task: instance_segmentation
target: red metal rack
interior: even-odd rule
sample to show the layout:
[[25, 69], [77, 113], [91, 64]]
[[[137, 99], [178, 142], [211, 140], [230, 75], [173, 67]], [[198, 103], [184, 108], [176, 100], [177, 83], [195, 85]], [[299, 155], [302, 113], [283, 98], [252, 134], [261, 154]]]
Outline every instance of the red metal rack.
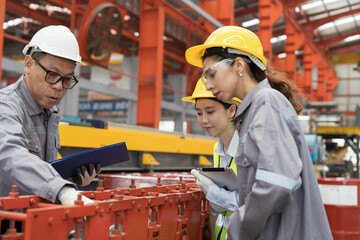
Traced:
[[[6, 220], [10, 222], [5, 234], [0, 235], [0, 240], [39, 240], [43, 239], [60, 240], [69, 239], [78, 240], [83, 239], [90, 240], [109, 239], [113, 240], [134, 239], [210, 239], [209, 222], [209, 204], [195, 183], [180, 182], [172, 185], [163, 185], [158, 182], [153, 187], [136, 188], [133, 180], [129, 188], [118, 190], [105, 190], [102, 186], [102, 181], [99, 181], [99, 186], [96, 191], [82, 192], [82, 194], [94, 200], [94, 204], [85, 205], [81, 200], [76, 201], [74, 206], [65, 206], [49, 203], [36, 196], [19, 196], [15, 185], [9, 196], [0, 198], [0, 224]], [[21, 231], [15, 229], [15, 222], [21, 222]]]

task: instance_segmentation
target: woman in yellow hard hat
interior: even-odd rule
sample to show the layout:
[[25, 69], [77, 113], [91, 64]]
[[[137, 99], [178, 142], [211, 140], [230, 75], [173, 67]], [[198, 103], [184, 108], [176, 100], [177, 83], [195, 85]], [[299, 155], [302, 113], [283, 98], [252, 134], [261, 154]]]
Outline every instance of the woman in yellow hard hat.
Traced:
[[[213, 159], [215, 168], [226, 167], [231, 167], [236, 175], [237, 171], [234, 159], [239, 141], [239, 137], [235, 129], [235, 122], [229, 121], [234, 117], [238, 105], [240, 104], [241, 100], [236, 98], [231, 99], [227, 102], [223, 102], [215, 98], [213, 94], [206, 89], [201, 79], [199, 79], [191, 96], [182, 98], [183, 101], [195, 103], [195, 108], [197, 112], [197, 119], [199, 123], [207, 132], [210, 136], [219, 138], [218, 142], [214, 145], [214, 150]], [[204, 193], [209, 201], [212, 215], [217, 216], [214, 229], [215, 240], [216, 239], [226, 240], [227, 227], [226, 223], [228, 218], [238, 207], [238, 192], [234, 191], [229, 191], [218, 186], [206, 177], [200, 174], [197, 170], [193, 169], [192, 173], [197, 179], [197, 184]]]
[[236, 113], [235, 118], [239, 123], [237, 130], [240, 139], [235, 160], [237, 166], [239, 195], [239, 207], [229, 218], [227, 238], [232, 240], [237, 239], [275, 239], [279, 240], [332, 239], [331, 233], [321, 197], [308, 148], [297, 116], [302, 110], [302, 105], [297, 101], [295, 84], [284, 74], [268, 68], [260, 40], [252, 31], [236, 26], [226, 26], [215, 30], [203, 44], [189, 48], [186, 52], [186, 58], [189, 63], [203, 69], [202, 78], [207, 90], [211, 91], [216, 98], [225, 102], [234, 97], [238, 97], [243, 100]]

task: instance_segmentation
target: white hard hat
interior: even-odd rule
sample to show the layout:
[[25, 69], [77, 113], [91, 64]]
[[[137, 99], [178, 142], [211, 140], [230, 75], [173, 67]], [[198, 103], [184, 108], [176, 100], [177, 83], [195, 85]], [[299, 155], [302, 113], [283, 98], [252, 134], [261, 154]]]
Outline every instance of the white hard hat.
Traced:
[[75, 36], [67, 27], [60, 25], [52, 25], [45, 27], [36, 32], [28, 44], [24, 47], [23, 52], [24, 55], [30, 55], [34, 52], [42, 52], [50, 54], [56, 56], [71, 60], [81, 63], [81, 57], [79, 53], [79, 46]]

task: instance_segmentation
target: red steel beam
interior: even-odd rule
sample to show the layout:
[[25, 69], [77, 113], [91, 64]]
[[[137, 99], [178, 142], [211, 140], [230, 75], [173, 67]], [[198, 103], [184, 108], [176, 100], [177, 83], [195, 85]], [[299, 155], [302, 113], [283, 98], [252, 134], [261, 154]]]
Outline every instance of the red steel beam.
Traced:
[[354, 52], [360, 49], [360, 42], [359, 44], [351, 45], [352, 46], [343, 47], [332, 50], [330, 49], [331, 54], [340, 54], [345, 53]]
[[180, 10], [172, 6], [164, 0], [158, 0], [158, 2], [162, 3], [162, 4], [165, 8], [165, 12], [170, 15], [176, 19], [181, 19], [181, 21], [183, 21], [187, 22], [188, 27], [195, 30], [195, 31], [203, 33], [205, 35], [209, 35], [211, 32], [207, 30], [207, 28], [200, 24], [199, 23], [180, 11]]
[[247, 8], [241, 10], [235, 11], [234, 17], [236, 18], [238, 17], [245, 16], [250, 14], [254, 14], [258, 12], [258, 6], [255, 6]]
[[312, 21], [302, 24], [301, 25], [301, 26], [306, 28], [309, 27], [312, 29], [315, 29], [319, 27], [320, 26], [325, 24], [336, 20], [342, 17], [348, 16], [350, 15], [357, 14], [359, 13], [359, 9], [354, 9], [356, 10], [351, 10], [346, 12], [337, 14], [327, 17]]
[[3, 53], [4, 35], [4, 30], [2, 26], [3, 26], [5, 19], [6, 4], [6, 0], [2, 0], [4, 1], [0, 1], [0, 27], [1, 25], [0, 32], [0, 87], [1, 89], [2, 71], [2, 61]]
[[217, 20], [218, 20], [225, 25], [234, 25], [235, 21], [234, 14], [234, 8], [235, 4], [234, 0], [217, 0], [218, 5], [217, 18], [216, 16]]
[[40, 21], [42, 24], [47, 25], [65, 25], [69, 26], [70, 22], [70, 18], [69, 17], [69, 22], [60, 21], [53, 18], [44, 13], [38, 12], [40, 11], [33, 10], [27, 7], [22, 4], [17, 3], [13, 1], [7, 1], [6, 7], [7, 7], [6, 11], [11, 13], [14, 14], [24, 16]]
[[326, 83], [326, 92], [325, 101], [332, 101], [333, 99], [333, 91], [335, 87], [336, 87], [338, 83], [338, 79], [336, 75], [336, 73], [332, 66], [327, 62], [326, 63], [326, 72], [327, 76]]
[[272, 46], [270, 41], [272, 37], [272, 30], [273, 26], [281, 16], [283, 5], [280, 3], [275, 3], [271, 0], [259, 0], [259, 19], [260, 21], [259, 26], [259, 30], [258, 35], [261, 42], [263, 46], [264, 56], [271, 61], [272, 59]]
[[3, 36], [10, 39], [14, 40], [18, 42], [25, 43], [23, 44], [28, 44], [29, 42], [29, 41], [15, 36], [5, 33], [3, 33]]
[[308, 2], [310, 0], [290, 0], [292, 1], [287, 0], [283, 0], [281, 1], [289, 7], [294, 8], [303, 4], [304, 3]]
[[290, 78], [294, 78], [296, 63], [296, 58], [295, 51], [301, 48], [302, 44], [303, 45], [305, 40], [305, 36], [303, 32], [298, 32], [293, 26], [293, 25], [287, 22], [286, 25], [286, 32], [287, 38], [285, 43], [286, 61], [286, 71], [288, 75]]
[[357, 31], [353, 32], [351, 32], [346, 34], [342, 34], [342, 35], [330, 38], [328, 38], [324, 40], [323, 39], [320, 43], [328, 47], [329, 48], [335, 45], [346, 38], [350, 36], [351, 36], [355, 35], [360, 34], [360, 30]]
[[325, 87], [326, 69], [326, 64], [324, 60], [323, 60], [319, 63], [318, 68], [318, 81], [316, 93], [316, 97], [317, 97], [316, 101], [324, 101], [325, 99]]
[[[306, 15], [309, 17], [316, 16], [318, 16], [322, 14], [327, 14], [329, 12], [331, 15], [331, 12], [338, 12], [344, 9], [346, 9], [347, 11], [348, 7], [346, 6], [341, 7], [332, 9], [329, 11], [318, 12], [311, 14]], [[351, 6], [349, 7], [353, 9], [357, 8], [357, 5], [360, 5], [360, 3], [356, 3], [348, 5]]]
[[139, 48], [139, 72], [138, 91], [137, 114], [137, 125], [145, 126], [154, 128], [158, 128], [161, 117], [162, 80], [163, 78], [163, 64], [164, 44], [163, 37], [164, 33], [165, 11], [164, 6], [155, 1], [154, 0], [154, 5], [146, 1], [141, 1], [140, 12], [140, 25]]
[[64, 7], [69, 8], [67, 9], [72, 9], [72, 3], [68, 3], [67, 1], [61, 0], [47, 0], [47, 2], [51, 3], [57, 6]]
[[214, 1], [201, 0], [199, 6], [213, 17], [215, 18], [225, 25], [234, 25], [234, 4], [235, 6], [234, 0], [212, 0]]

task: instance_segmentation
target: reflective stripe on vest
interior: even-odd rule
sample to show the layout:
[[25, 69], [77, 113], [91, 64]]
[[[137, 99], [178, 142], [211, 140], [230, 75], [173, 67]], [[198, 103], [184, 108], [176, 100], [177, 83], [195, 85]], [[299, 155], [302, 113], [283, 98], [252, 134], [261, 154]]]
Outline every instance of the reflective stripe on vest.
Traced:
[[[216, 221], [214, 230], [215, 238], [217, 240], [226, 240], [227, 230], [228, 220], [229, 216], [226, 216], [222, 214], [219, 214]], [[230, 214], [233, 212], [227, 211], [225, 212], [229, 212]]]
[[[214, 230], [215, 238], [217, 240], [226, 240], [227, 235], [227, 231], [228, 217], [233, 213], [230, 211], [226, 211], [219, 213], [216, 221]], [[213, 159], [214, 161], [214, 167], [217, 168], [221, 165], [221, 157], [217, 154], [216, 150], [218, 146], [218, 142], [217, 141], [214, 145]], [[233, 170], [236, 175], [237, 175], [237, 167], [233, 157], [230, 162], [230, 166]]]

